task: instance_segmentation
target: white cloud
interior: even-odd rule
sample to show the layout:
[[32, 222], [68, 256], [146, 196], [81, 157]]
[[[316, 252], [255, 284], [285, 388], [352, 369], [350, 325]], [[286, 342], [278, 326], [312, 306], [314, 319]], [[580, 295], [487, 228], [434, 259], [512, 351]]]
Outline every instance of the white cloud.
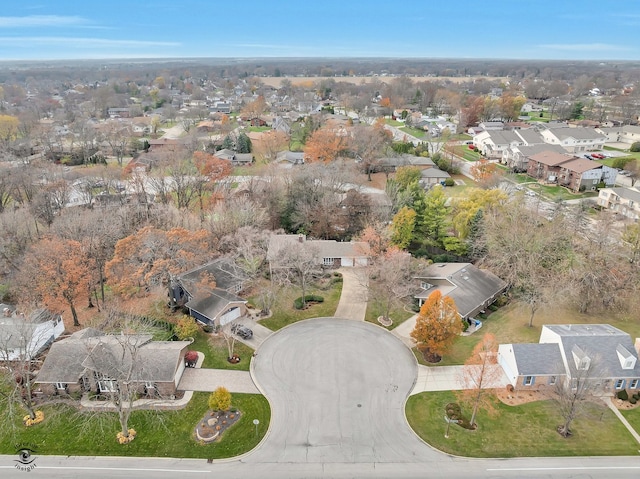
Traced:
[[543, 48], [547, 49], [556, 50], [580, 52], [592, 52], [590, 51], [599, 52], [622, 51], [630, 51], [630, 48], [625, 46], [601, 43], [591, 43], [587, 44], [547, 44], [539, 45], [539, 48]]
[[78, 26], [90, 23], [87, 19], [77, 16], [41, 15], [29, 15], [31, 16], [12, 17], [0, 16], [0, 28], [40, 27], [45, 26], [53, 27], [60, 26]]
[[120, 40], [97, 38], [56, 37], [0, 37], [0, 43], [4, 46], [26, 47], [46, 45], [47, 46], [59, 46], [83, 48], [104, 48], [123, 47], [127, 48], [146, 47], [174, 47], [182, 45], [178, 42], [152, 41], [130, 40]]

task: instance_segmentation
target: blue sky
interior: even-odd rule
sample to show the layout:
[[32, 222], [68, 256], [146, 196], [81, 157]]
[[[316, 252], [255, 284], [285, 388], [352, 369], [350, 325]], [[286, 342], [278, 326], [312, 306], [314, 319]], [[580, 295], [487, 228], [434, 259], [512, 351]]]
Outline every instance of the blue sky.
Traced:
[[140, 58], [193, 57], [380, 57], [626, 60], [640, 60], [640, 1], [615, 2], [586, 0], [385, 0], [299, 0], [243, 1], [145, 0], [6, 0], [0, 12], [0, 60], [28, 59]]

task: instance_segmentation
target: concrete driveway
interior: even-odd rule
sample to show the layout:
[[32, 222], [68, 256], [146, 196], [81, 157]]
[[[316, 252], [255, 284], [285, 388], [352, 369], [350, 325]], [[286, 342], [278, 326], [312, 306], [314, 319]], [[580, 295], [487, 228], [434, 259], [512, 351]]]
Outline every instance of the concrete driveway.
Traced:
[[343, 280], [342, 290], [338, 306], [335, 313], [335, 317], [360, 321], [364, 321], [366, 313], [368, 292], [366, 272], [364, 268], [352, 267], [350, 268], [340, 268], [338, 271], [342, 274]]
[[246, 462], [309, 463], [357, 463], [420, 462], [438, 457], [436, 453], [422, 443], [408, 426], [404, 413], [405, 402], [414, 385], [417, 372], [416, 362], [411, 353], [398, 339], [383, 329], [369, 323], [333, 318], [317, 318], [293, 324], [275, 333], [264, 342], [252, 363], [252, 378], [269, 400], [272, 408], [271, 426], [268, 436], [258, 450], [245, 458]]

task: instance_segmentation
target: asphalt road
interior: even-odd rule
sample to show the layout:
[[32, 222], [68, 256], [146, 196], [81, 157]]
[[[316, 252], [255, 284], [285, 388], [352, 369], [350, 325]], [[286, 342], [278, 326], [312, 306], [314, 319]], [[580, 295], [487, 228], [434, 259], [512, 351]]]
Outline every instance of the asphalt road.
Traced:
[[404, 414], [404, 405], [417, 377], [417, 364], [412, 354], [399, 339], [380, 328], [369, 323], [331, 318], [317, 318], [292, 325], [272, 335], [262, 346], [252, 365], [254, 380], [268, 398], [272, 407], [272, 426], [267, 439], [259, 450], [247, 457], [246, 462], [345, 463], [416, 462], [435, 458], [436, 454], [424, 445], [407, 426]]

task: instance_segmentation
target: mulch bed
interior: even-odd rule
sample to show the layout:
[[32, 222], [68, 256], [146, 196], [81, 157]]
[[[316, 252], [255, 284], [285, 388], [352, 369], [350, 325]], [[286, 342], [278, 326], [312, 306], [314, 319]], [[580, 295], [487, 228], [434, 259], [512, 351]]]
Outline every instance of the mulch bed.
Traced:
[[241, 413], [238, 411], [212, 411], [210, 409], [198, 423], [195, 428], [196, 440], [208, 443], [219, 440], [223, 433], [240, 419]]

